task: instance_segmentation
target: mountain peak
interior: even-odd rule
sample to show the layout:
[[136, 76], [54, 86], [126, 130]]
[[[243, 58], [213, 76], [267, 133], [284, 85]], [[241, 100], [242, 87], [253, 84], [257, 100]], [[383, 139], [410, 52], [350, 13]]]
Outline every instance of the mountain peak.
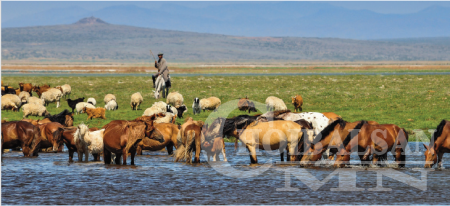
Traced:
[[98, 18], [96, 18], [93, 16], [89, 17], [88, 17], [81, 19], [74, 24], [79, 25], [91, 25], [108, 24], [106, 22]]

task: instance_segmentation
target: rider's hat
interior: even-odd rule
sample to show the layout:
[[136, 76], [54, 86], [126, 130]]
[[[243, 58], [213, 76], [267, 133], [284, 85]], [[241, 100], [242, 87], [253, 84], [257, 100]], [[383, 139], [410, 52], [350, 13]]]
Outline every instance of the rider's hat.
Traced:
[[162, 55], [164, 54], [160, 52], [159, 54], [158, 52], [158, 56]]

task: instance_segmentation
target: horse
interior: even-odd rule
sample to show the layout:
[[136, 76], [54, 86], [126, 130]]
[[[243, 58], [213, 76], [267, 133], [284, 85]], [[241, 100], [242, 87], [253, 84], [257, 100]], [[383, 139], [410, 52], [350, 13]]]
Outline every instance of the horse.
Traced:
[[155, 137], [151, 135], [154, 130], [153, 121], [155, 119], [155, 115], [153, 115], [150, 121], [134, 121], [116, 120], [112, 121], [102, 128], [105, 129], [103, 141], [104, 143], [104, 147], [103, 151], [104, 155], [104, 160], [105, 164], [111, 164], [111, 155], [113, 152], [116, 156], [115, 163], [120, 165], [120, 159], [123, 154], [123, 165], [127, 164], [126, 160], [128, 153], [131, 153], [131, 165], [134, 165], [134, 159], [136, 152], [137, 146], [141, 140], [146, 137], [151, 138], [158, 138], [154, 139], [162, 143], [164, 139], [158, 136]]
[[442, 162], [443, 154], [446, 153], [450, 153], [450, 121], [442, 120], [438, 126], [432, 137], [433, 137], [430, 141], [429, 147], [424, 144], [423, 144], [426, 149], [425, 154], [424, 152], [426, 162], [424, 166], [426, 168], [430, 168], [434, 166], [434, 164], [438, 163], [438, 168], [442, 167]]
[[166, 85], [163, 77], [161, 76], [163, 75], [159, 75], [156, 80], [155, 82], [155, 86], [154, 95], [156, 99], [159, 99], [160, 92], [162, 91], [162, 96], [164, 99], [168, 95], [169, 89], [170, 88], [166, 88]]
[[63, 131], [64, 133], [64, 126], [56, 122], [51, 122], [49, 123], [41, 124], [37, 124], [40, 130], [40, 134], [41, 140], [40, 148], [51, 148], [51, 146], [53, 150], [51, 152], [57, 153], [61, 145], [63, 144], [62, 135]]
[[31, 124], [31, 123], [23, 121], [14, 121], [1, 124], [1, 138], [2, 144], [1, 151], [3, 155], [3, 149], [13, 149], [20, 146], [25, 157], [38, 156], [38, 153], [41, 141], [40, 132], [38, 127]]
[[179, 132], [177, 136], [177, 143], [178, 147], [174, 154], [174, 161], [176, 162], [181, 161], [185, 161], [191, 164], [192, 160], [192, 153], [196, 152], [195, 153], [195, 158], [194, 163], [200, 162], [201, 142], [201, 138], [203, 138], [202, 128], [204, 123], [201, 121], [194, 121], [190, 116], [184, 120], [186, 121], [180, 126]]
[[162, 123], [158, 124], [155, 124], [154, 128], [154, 132], [152, 133], [152, 137], [157, 135], [161, 135], [164, 140], [162, 143], [153, 139], [148, 138], [144, 138], [138, 145], [137, 150], [137, 155], [142, 155], [142, 150], [148, 150], [155, 151], [163, 149], [165, 147], [168, 153], [168, 155], [172, 155], [173, 153], [173, 147], [177, 148], [177, 137], [179, 130], [177, 125], [169, 123]]
[[[77, 152], [77, 149], [76, 144], [74, 140], [74, 133], [76, 132], [77, 128], [78, 127], [71, 127], [69, 128], [64, 128], [64, 130], [62, 134], [62, 138], [64, 143], [68, 149], [69, 157], [69, 162], [72, 162], [73, 160], [73, 156], [74, 152]], [[94, 127], [92, 128], [90, 128], [89, 131], [95, 131], [99, 129], [95, 127]]]
[[77, 129], [74, 134], [74, 142], [77, 149], [78, 159], [78, 161], [82, 161], [83, 155], [84, 153], [85, 157], [85, 162], [88, 162], [88, 157], [90, 152], [94, 157], [94, 161], [100, 161], [100, 155], [103, 150], [103, 137], [105, 129], [103, 129], [91, 132], [88, 126], [82, 123], [77, 126]]
[[[367, 122], [365, 121], [347, 122], [342, 119], [338, 119], [323, 129], [314, 139], [311, 143], [306, 153], [302, 157], [300, 165], [303, 166], [307, 166], [312, 165], [314, 161], [317, 161], [321, 159], [324, 152], [331, 147], [335, 147], [340, 146], [343, 140], [350, 134], [355, 130], [359, 130]], [[334, 154], [329, 157], [333, 157], [336, 152], [336, 149], [330, 149], [330, 153]]]
[[[208, 162], [209, 162], [211, 157], [213, 157], [213, 161], [215, 161], [219, 160], [219, 154], [222, 153], [225, 162], [226, 161], [227, 161], [226, 155], [225, 144], [223, 136], [219, 136], [218, 133], [220, 132], [215, 132], [214, 136], [209, 135], [207, 132], [209, 131], [208, 129], [208, 125], [204, 125], [203, 129], [204, 133], [204, 136], [202, 136], [201, 141], [201, 146], [204, 151], [206, 151]], [[223, 118], [219, 118], [219, 123], [216, 123], [220, 125], [221, 125], [220, 121], [225, 121], [225, 119]], [[208, 137], [208, 139], [205, 138]]]
[[[392, 124], [373, 125], [365, 123], [357, 135], [348, 135], [343, 142], [342, 146], [336, 156], [336, 160], [333, 167], [343, 167], [349, 164], [350, 158], [350, 154], [356, 146], [362, 164], [367, 165], [366, 161], [370, 161], [370, 155], [372, 155], [372, 165], [378, 165], [380, 161], [387, 159], [387, 153], [390, 151], [393, 155], [399, 167], [404, 167], [406, 158], [405, 151], [408, 141], [408, 134], [404, 129]], [[382, 137], [378, 136], [380, 132], [383, 136]]]
[[283, 153], [286, 148], [291, 156], [290, 159], [295, 162], [297, 158], [298, 145], [303, 137], [302, 127], [296, 123], [291, 121], [277, 120], [279, 121], [265, 122], [255, 122], [249, 125], [239, 137], [240, 141], [244, 143], [250, 153], [250, 157], [251, 163], [257, 163], [256, 150], [257, 145], [259, 149], [268, 149], [273, 150], [278, 149], [280, 152], [280, 156], [283, 161]]

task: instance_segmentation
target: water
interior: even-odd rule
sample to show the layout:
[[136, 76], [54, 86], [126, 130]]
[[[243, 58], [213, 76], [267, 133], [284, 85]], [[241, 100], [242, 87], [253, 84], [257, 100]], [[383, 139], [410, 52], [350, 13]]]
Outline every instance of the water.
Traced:
[[[450, 72], [351, 72], [345, 73], [210, 73], [171, 73], [170, 76], [173, 77], [181, 77], [204, 76], [308, 76], [312, 75], [329, 76], [336, 76], [359, 75], [450, 75]], [[28, 71], [24, 72], [19, 70], [2, 70], [1, 75], [4, 76], [45, 76], [60, 77], [77, 76], [100, 77], [112, 77], [135, 76], [150, 76], [154, 73], [71, 73], [74, 71], [55, 71], [51, 70], [47, 71]]]
[[[383, 171], [394, 170], [420, 179], [420, 172], [413, 170], [417, 168], [424, 168], [422, 163], [408, 164], [406, 169], [378, 168], [371, 168], [367, 169], [355, 166], [346, 170], [357, 171], [356, 186], [366, 190], [356, 192], [329, 191], [339, 187], [339, 178], [337, 174], [315, 192], [294, 176], [290, 176], [291, 186], [299, 191], [277, 191], [277, 188], [283, 188], [285, 184], [285, 170], [301, 171], [297, 165], [286, 165], [274, 164], [266, 171], [256, 177], [239, 178], [227, 176], [214, 169], [218, 167], [226, 173], [238, 176], [246, 171], [253, 171], [270, 161], [278, 161], [278, 155], [273, 156], [263, 151], [258, 157], [260, 165], [250, 165], [248, 156], [234, 151], [233, 144], [227, 144], [227, 157], [232, 167], [226, 167], [226, 162], [207, 163], [203, 152], [201, 157], [202, 163], [196, 164], [175, 163], [167, 153], [162, 151], [154, 152], [144, 151], [144, 155], [136, 157], [136, 166], [127, 166], [105, 165], [101, 162], [93, 162], [91, 155], [89, 163], [68, 163], [68, 153], [42, 153], [36, 158], [24, 158], [21, 152], [8, 152], [3, 155], [2, 170], [2, 204], [111, 204], [115, 205], [144, 204], [448, 204], [450, 200], [450, 191], [447, 187], [450, 183], [450, 169], [437, 169], [428, 173], [426, 191], [420, 190], [388, 177], [383, 177], [383, 186], [393, 191], [375, 192], [366, 189], [377, 187], [377, 171]], [[305, 169], [312, 175], [322, 180], [336, 170], [328, 166], [321, 166]], [[407, 161], [423, 161], [423, 155], [417, 156], [409, 155]], [[409, 143], [411, 150], [415, 151], [416, 143]], [[419, 148], [422, 155], [424, 149], [420, 143]], [[443, 160], [448, 160], [450, 155], [445, 155]], [[356, 160], [357, 156], [352, 156], [352, 160]], [[77, 160], [77, 154], [73, 159]], [[449, 164], [443, 165], [449, 168]], [[316, 181], [316, 185], [321, 183]]]

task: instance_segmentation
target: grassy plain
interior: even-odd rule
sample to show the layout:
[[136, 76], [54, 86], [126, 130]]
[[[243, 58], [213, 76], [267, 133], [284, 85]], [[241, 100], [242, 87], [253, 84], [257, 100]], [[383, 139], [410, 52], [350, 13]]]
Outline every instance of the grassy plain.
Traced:
[[[215, 96], [221, 99], [223, 104], [229, 101], [247, 96], [253, 101], [263, 103], [268, 96], [276, 96], [284, 100], [289, 109], [295, 109], [290, 102], [291, 95], [302, 94], [304, 101], [303, 111], [324, 112], [334, 112], [340, 115], [347, 121], [355, 121], [363, 119], [395, 124], [405, 128], [411, 133], [416, 129], [426, 130], [435, 128], [442, 119], [450, 119], [450, 78], [446, 75], [396, 75], [390, 76], [374, 75], [370, 76], [362, 75], [349, 75], [347, 76], [235, 76], [223, 77], [219, 76], [211, 77], [196, 76], [192, 77], [172, 77], [173, 85], [171, 91], [177, 91], [183, 94], [185, 103], [189, 109], [185, 116], [193, 116], [191, 105], [195, 97], [203, 98]], [[83, 97], [87, 98], [94, 97], [97, 101], [97, 106], [104, 107], [103, 97], [109, 93], [115, 94], [118, 100], [119, 110], [115, 111], [107, 111], [107, 120], [96, 119], [86, 120], [87, 114], [75, 115], [74, 125], [84, 122], [91, 127], [101, 127], [112, 120], [119, 119], [131, 120], [143, 114], [144, 110], [157, 101], [152, 95], [151, 78], [148, 74], [141, 77], [93, 77], [85, 76], [63, 77], [2, 77], [3, 83], [17, 88], [19, 82], [29, 82], [33, 84], [49, 84], [53, 86], [69, 83], [72, 87], [72, 98]], [[140, 92], [145, 98], [140, 111], [132, 111], [129, 105], [131, 95], [135, 92]], [[22, 119], [23, 112], [1, 111], [1, 118], [9, 121]], [[60, 108], [56, 108], [56, 104], [52, 103], [47, 108], [52, 115], [69, 108], [67, 102], [62, 98]], [[204, 120], [212, 113], [207, 111], [193, 118], [197, 120]], [[230, 113], [229, 117], [245, 113], [236, 109]], [[42, 117], [29, 117], [35, 119], [42, 119]], [[178, 118], [178, 124], [184, 121]], [[410, 134], [410, 138], [415, 136]]]

